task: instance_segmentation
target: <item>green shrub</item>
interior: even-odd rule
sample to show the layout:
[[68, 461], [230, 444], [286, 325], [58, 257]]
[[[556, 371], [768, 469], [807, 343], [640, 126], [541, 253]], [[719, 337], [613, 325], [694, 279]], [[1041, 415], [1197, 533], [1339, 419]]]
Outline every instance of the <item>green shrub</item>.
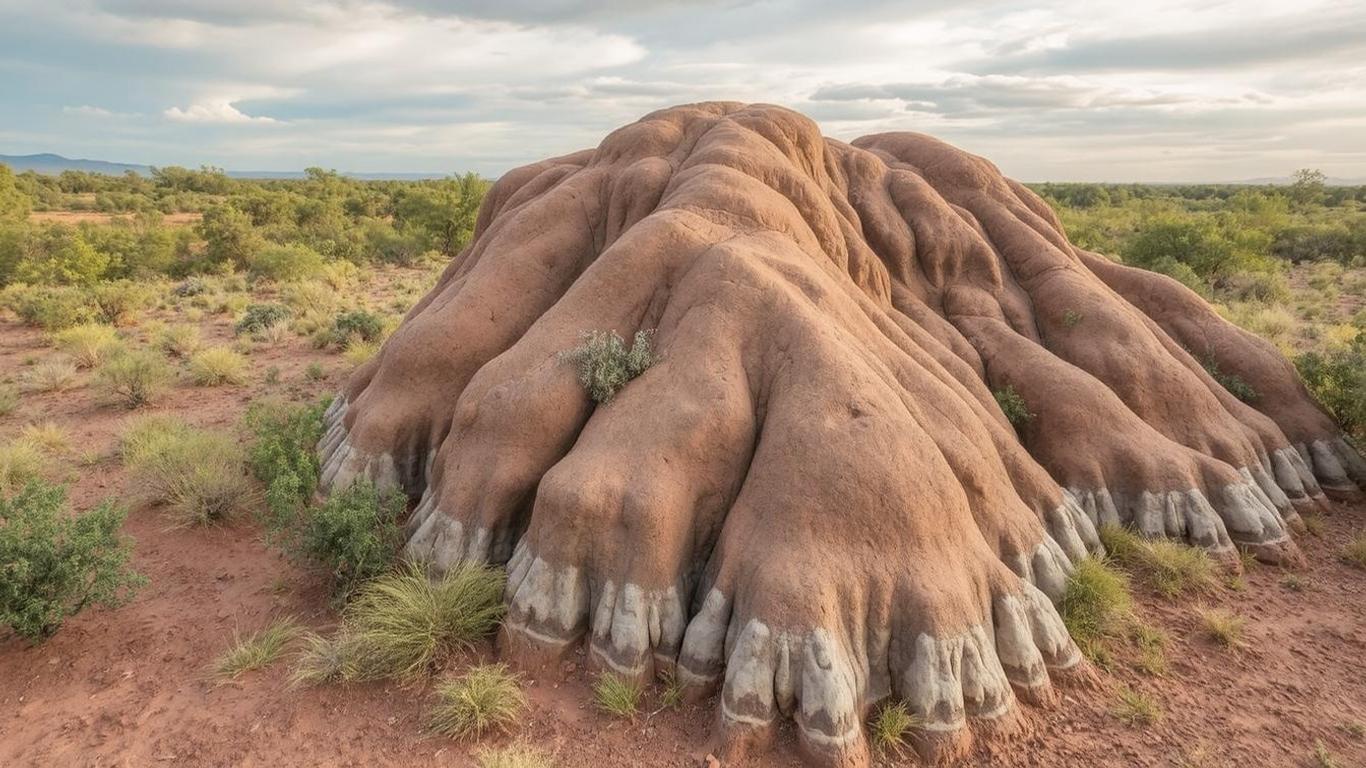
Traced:
[[298, 517], [293, 529], [283, 540], [292, 553], [327, 569], [331, 576], [334, 593], [344, 599], [360, 584], [388, 570], [394, 562], [403, 538], [399, 521], [405, 509], [406, 499], [397, 491], [382, 495], [369, 481], [361, 480], [334, 494], [321, 504], [307, 509]]
[[114, 608], [128, 601], [145, 580], [128, 566], [132, 545], [118, 533], [126, 512], [107, 502], [87, 512], [73, 515], [67, 507], [65, 488], [32, 481], [13, 497], [0, 496], [0, 609], [0, 622], [33, 643], [51, 636], [67, 618], [94, 604]]
[[137, 312], [152, 306], [157, 296], [153, 286], [124, 279], [96, 284], [91, 291], [94, 303], [102, 320], [112, 325], [126, 325], [133, 321]]
[[147, 503], [163, 505], [166, 513], [180, 525], [206, 525], [222, 522], [250, 507], [252, 489], [245, 472], [245, 455], [238, 441], [232, 435], [196, 429], [174, 419], [155, 418], [133, 424], [122, 442], [121, 450], [133, 483]]
[[1010, 384], [1000, 389], [993, 390], [993, 395], [998, 405], [1010, 423], [1018, 431], [1024, 430], [1033, 419], [1035, 415], [1030, 412], [1024, 399]]
[[384, 327], [384, 320], [376, 314], [363, 310], [353, 310], [336, 315], [331, 330], [331, 336], [335, 343], [345, 344], [350, 340], [357, 337], [368, 342], [374, 342], [380, 340]]
[[69, 355], [79, 368], [97, 368], [103, 361], [122, 349], [122, 342], [114, 328], [107, 325], [83, 324], [59, 331], [53, 336], [54, 344]]
[[1231, 394], [1243, 402], [1252, 403], [1258, 399], [1259, 395], [1256, 389], [1236, 374], [1221, 370], [1216, 360], [1210, 356], [1204, 356], [1201, 360], [1202, 365], [1212, 378]]
[[294, 243], [286, 245], [276, 244], [267, 244], [254, 254], [246, 264], [249, 273], [254, 277], [263, 278], [278, 282], [290, 282], [310, 279], [321, 274], [324, 263], [323, 257], [313, 249], [301, 244]]
[[247, 427], [253, 436], [248, 459], [251, 472], [266, 488], [265, 523], [268, 531], [279, 532], [293, 527], [299, 514], [316, 490], [320, 470], [317, 453], [317, 445], [322, 436], [322, 415], [328, 404], [327, 400], [312, 406], [290, 406], [274, 403], [257, 403], [248, 408], [245, 419]]
[[103, 365], [99, 373], [99, 380], [108, 397], [128, 408], [138, 408], [151, 403], [164, 391], [173, 375], [162, 357], [146, 351], [139, 350], [122, 353]]
[[97, 313], [85, 291], [74, 286], [24, 286], [23, 290], [8, 299], [7, 303], [25, 324], [49, 331], [56, 331], [93, 320]]
[[629, 350], [624, 341], [615, 331], [592, 331], [583, 333], [581, 345], [565, 353], [564, 357], [576, 365], [580, 381], [594, 401], [601, 404], [609, 402], [622, 387], [648, 369], [657, 359], [652, 349], [653, 330], [637, 331]]
[[257, 333], [272, 325], [289, 319], [290, 311], [287, 307], [277, 304], [251, 304], [246, 307], [234, 328], [237, 335]]
[[245, 383], [248, 367], [247, 359], [237, 352], [226, 347], [209, 347], [193, 354], [189, 361], [189, 369], [192, 381], [199, 386], [240, 385]]
[[432, 731], [456, 739], [478, 739], [490, 731], [510, 732], [527, 705], [527, 701], [515, 675], [511, 674], [504, 664], [484, 664], [472, 668], [460, 677], [440, 682], [433, 691], [436, 701], [429, 715], [428, 724]]
[[1311, 352], [1300, 355], [1295, 359], [1295, 365], [1309, 390], [1348, 435], [1360, 446], [1366, 446], [1366, 335], [1357, 337], [1351, 345], [1343, 349], [1324, 352]]

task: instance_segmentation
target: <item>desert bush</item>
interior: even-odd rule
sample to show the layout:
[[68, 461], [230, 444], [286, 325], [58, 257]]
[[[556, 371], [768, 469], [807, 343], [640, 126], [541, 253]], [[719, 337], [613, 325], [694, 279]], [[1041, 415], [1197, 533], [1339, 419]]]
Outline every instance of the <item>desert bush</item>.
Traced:
[[1019, 431], [1024, 430], [1033, 419], [1035, 415], [1029, 411], [1026, 401], [1010, 384], [1002, 388], [993, 390], [993, 395], [998, 405], [1010, 423]]
[[405, 509], [405, 498], [397, 492], [381, 493], [368, 481], [360, 480], [333, 494], [321, 504], [305, 509], [280, 540], [290, 553], [329, 571], [334, 594], [343, 600], [360, 584], [383, 573], [393, 565], [402, 541], [402, 529], [398, 522]]
[[336, 289], [321, 280], [309, 280], [286, 284], [281, 289], [280, 296], [285, 305], [297, 316], [323, 316], [332, 314], [338, 302], [338, 294]]
[[1366, 529], [1355, 534], [1342, 545], [1339, 551], [1339, 557], [1345, 563], [1366, 571]]
[[355, 338], [359, 338], [367, 342], [375, 342], [381, 338], [384, 327], [384, 320], [379, 316], [365, 310], [351, 310], [337, 315], [334, 319], [331, 329], [332, 338], [335, 343], [344, 344]]
[[99, 366], [102, 362], [122, 349], [122, 341], [113, 327], [108, 325], [84, 324], [58, 331], [53, 337], [54, 344], [69, 355], [79, 368], [91, 368]]
[[198, 327], [191, 325], [175, 325], [165, 328], [157, 337], [157, 347], [172, 357], [187, 358], [199, 349], [202, 343], [201, 333]]
[[245, 453], [232, 435], [196, 429], [175, 419], [155, 417], [133, 422], [121, 442], [121, 452], [137, 494], [145, 503], [162, 505], [167, 515], [179, 525], [207, 525], [221, 522], [251, 506], [252, 489], [245, 472]]
[[54, 392], [63, 391], [69, 388], [75, 383], [78, 373], [77, 365], [68, 357], [61, 356], [46, 359], [32, 366], [25, 377], [26, 384], [29, 389], [40, 392]]
[[502, 592], [506, 575], [500, 570], [471, 563], [461, 564], [435, 579], [414, 563], [384, 574], [362, 585], [343, 611], [343, 628], [334, 642], [343, 644], [329, 653], [342, 659], [337, 665], [346, 680], [392, 679], [411, 680], [422, 677], [457, 652], [466, 651], [494, 630], [503, 614]]
[[110, 399], [131, 409], [147, 405], [160, 396], [172, 378], [172, 372], [161, 357], [146, 351], [139, 350], [126, 352], [114, 357], [102, 366], [99, 373], [100, 385]]
[[638, 712], [643, 689], [638, 682], [611, 672], [605, 672], [596, 679], [593, 688], [595, 706], [601, 711], [616, 717], [633, 720]]
[[350, 366], [357, 367], [369, 361], [378, 353], [380, 346], [377, 342], [366, 341], [357, 337], [348, 341], [341, 356]]
[[172, 289], [172, 293], [178, 297], [190, 297], [197, 296], [206, 292], [209, 290], [208, 285], [202, 277], [196, 276], [191, 276], [180, 282]]
[[74, 286], [43, 286], [20, 286], [21, 290], [7, 295], [7, 304], [25, 324], [49, 331], [56, 331], [93, 320], [97, 313], [86, 291]]
[[652, 349], [653, 330], [644, 330], [636, 333], [630, 348], [626, 347], [623, 339], [614, 331], [590, 331], [583, 334], [581, 345], [567, 352], [563, 356], [576, 365], [580, 382], [595, 402], [602, 404], [609, 402], [622, 387], [648, 369], [657, 359]]
[[209, 347], [193, 354], [189, 360], [189, 371], [193, 382], [199, 386], [240, 385], [246, 382], [248, 363], [246, 358], [234, 350], [224, 347]]
[[302, 628], [291, 616], [273, 621], [266, 627], [245, 637], [235, 630], [230, 648], [214, 663], [214, 674], [221, 680], [232, 680], [245, 672], [262, 668], [276, 661], [291, 642], [301, 634]]
[[436, 702], [429, 713], [428, 726], [432, 731], [451, 738], [476, 740], [493, 731], [510, 732], [528, 704], [517, 678], [502, 664], [484, 664], [473, 667], [459, 677], [439, 682], [434, 691]]
[[156, 299], [156, 290], [150, 285], [124, 279], [97, 284], [91, 290], [93, 301], [103, 322], [113, 325], [129, 325], [136, 317], [136, 313], [152, 306]]
[[317, 455], [317, 445], [322, 436], [322, 415], [328, 403], [324, 402], [310, 406], [293, 406], [266, 402], [256, 403], [249, 407], [245, 418], [246, 426], [253, 436], [248, 459], [251, 472], [266, 488], [265, 522], [268, 531], [282, 531], [295, 526], [296, 518], [316, 489], [320, 470]]
[[1348, 435], [1360, 445], [1366, 445], [1366, 338], [1358, 337], [1349, 347], [1333, 351], [1304, 353], [1295, 359], [1296, 367], [1309, 390]]
[[305, 378], [309, 381], [314, 382], [321, 381], [326, 375], [324, 368], [318, 362], [312, 362], [305, 369]]
[[287, 307], [277, 304], [251, 304], [246, 306], [243, 313], [234, 326], [237, 335], [257, 333], [269, 326], [289, 319], [290, 311]]
[[1232, 395], [1243, 402], [1252, 403], [1258, 399], [1259, 394], [1254, 387], [1236, 374], [1222, 370], [1215, 359], [1209, 355], [1200, 359], [1201, 364], [1213, 379]]
[[47, 421], [42, 423], [33, 423], [25, 425], [20, 431], [19, 440], [30, 444], [42, 451], [50, 454], [67, 452], [71, 447], [71, 440], [69, 432], [53, 421]]
[[28, 440], [18, 439], [0, 445], [0, 494], [8, 494], [41, 477], [44, 467], [43, 456], [39, 446]]
[[321, 275], [324, 264], [323, 257], [316, 251], [304, 245], [295, 243], [286, 245], [278, 244], [267, 244], [254, 254], [246, 264], [248, 271], [253, 277], [267, 279], [277, 282], [291, 282], [309, 279]]
[[128, 566], [132, 545], [119, 534], [126, 512], [107, 502], [87, 512], [73, 515], [67, 507], [65, 488], [32, 481], [14, 496], [0, 495], [0, 607], [0, 622], [33, 643], [55, 634], [65, 619], [94, 604], [114, 608], [128, 601], [145, 580]]

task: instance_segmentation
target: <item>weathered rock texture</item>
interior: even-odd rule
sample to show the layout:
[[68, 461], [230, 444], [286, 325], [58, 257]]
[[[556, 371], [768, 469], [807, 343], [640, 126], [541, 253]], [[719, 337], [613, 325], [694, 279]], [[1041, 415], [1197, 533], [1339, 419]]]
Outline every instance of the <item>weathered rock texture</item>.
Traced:
[[[975, 734], [1017, 726], [1019, 700], [1046, 705], [1059, 679], [1084, 673], [1084, 663], [1054, 607], [1074, 562], [1099, 548], [1097, 526], [1116, 522], [1227, 554], [1240, 546], [1269, 561], [1297, 554], [1287, 530], [1328, 491], [1350, 493], [1366, 481], [1366, 469], [1273, 347], [1223, 321], [1195, 294], [1168, 278], [1124, 267], [1070, 245], [1050, 207], [988, 162], [919, 133], [876, 134], [849, 144], [823, 138], [812, 120], [776, 106], [709, 103], [662, 110], [610, 134], [598, 148], [515, 169], [497, 182], [482, 210], [474, 240], [334, 403], [322, 447], [326, 489], [366, 476], [419, 498], [405, 552], [443, 569], [466, 560], [506, 563], [510, 573], [502, 651], [523, 665], [548, 664], [583, 641], [602, 667], [642, 678], [673, 671], [694, 695], [719, 690], [719, 748], [730, 753], [766, 739], [778, 718], [794, 717], [802, 743], [817, 763], [864, 766], [869, 759], [861, 722], [873, 704], [895, 695], [926, 721], [916, 746], [934, 758], [962, 753]], [[605, 405], [594, 407], [562, 356], [587, 331], [652, 329], [662, 359]], [[1018, 437], [991, 394], [1009, 384], [1036, 414]], [[1261, 393], [1250, 406], [1229, 395], [1200, 365], [1207, 356]]]

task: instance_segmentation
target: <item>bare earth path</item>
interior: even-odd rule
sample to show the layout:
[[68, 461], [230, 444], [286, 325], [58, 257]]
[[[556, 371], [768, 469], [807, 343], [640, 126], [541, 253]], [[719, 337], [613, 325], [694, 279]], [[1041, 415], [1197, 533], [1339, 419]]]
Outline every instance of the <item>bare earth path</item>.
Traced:
[[[278, 615], [291, 614], [322, 628], [334, 621], [318, 577], [291, 565], [261, 543], [258, 529], [246, 520], [220, 529], [170, 530], [155, 510], [133, 510], [126, 530], [136, 541], [136, 566], [151, 582], [132, 604], [115, 611], [91, 611], [72, 620], [47, 644], [31, 648], [10, 637], [0, 638], [0, 766], [472, 765], [468, 746], [423, 735], [424, 689], [387, 686], [291, 688], [284, 664], [224, 686], [213, 683], [206, 669], [228, 644], [235, 628], [250, 633]], [[1343, 766], [1366, 765], [1366, 576], [1337, 561], [1334, 551], [1348, 535], [1366, 525], [1366, 505], [1338, 505], [1323, 518], [1321, 535], [1300, 537], [1309, 564], [1300, 571], [1301, 592], [1284, 585], [1285, 570], [1254, 565], [1241, 591], [1226, 590], [1208, 599], [1248, 619], [1246, 649], [1229, 652], [1200, 637], [1193, 607], [1142, 594], [1141, 610], [1170, 635], [1168, 674], [1154, 679], [1117, 663], [1097, 689], [1066, 689], [1064, 706], [1050, 712], [1027, 708], [1030, 728], [1011, 748], [974, 756], [975, 764], [1009, 766], [1316, 766], [1314, 752], [1319, 743]], [[555, 751], [560, 766], [692, 766], [704, 757], [712, 703], [662, 713], [652, 698], [636, 723], [616, 721], [592, 711], [582, 662], [568, 664], [565, 681], [531, 680], [533, 711], [519, 736]], [[254, 352], [252, 385], [206, 389], [178, 385], [157, 410], [179, 413], [197, 425], [235, 429], [248, 402], [267, 394], [303, 402], [334, 390], [346, 374], [344, 363], [298, 339]], [[87, 383], [65, 394], [25, 394], [18, 411], [0, 420], [0, 437], [10, 438], [25, 423], [53, 420], [70, 430], [75, 448], [68, 464], [74, 502], [82, 508], [127, 491], [113, 448], [127, 413], [101, 404]], [[0, 372], [17, 379], [27, 360], [53, 354], [37, 332], [0, 320]], [[1118, 689], [1125, 685], [1152, 695], [1166, 713], [1153, 727], [1127, 727], [1110, 713]], [[753, 765], [796, 765], [792, 734], [783, 732], [777, 749]], [[230, 337], [225, 316], [204, 319], [205, 335], [222, 343]], [[322, 381], [307, 381], [302, 371], [317, 360], [329, 373]], [[90, 466], [79, 465], [74, 453], [94, 450], [106, 455]], [[279, 367], [280, 384], [264, 384], [264, 370]]]

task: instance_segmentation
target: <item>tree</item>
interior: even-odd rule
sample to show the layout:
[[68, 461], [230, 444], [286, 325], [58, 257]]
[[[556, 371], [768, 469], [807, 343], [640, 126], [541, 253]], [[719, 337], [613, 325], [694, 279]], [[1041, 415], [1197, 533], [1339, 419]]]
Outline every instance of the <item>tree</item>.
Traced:
[[249, 264], [265, 244], [264, 238], [253, 228], [251, 219], [246, 213], [230, 205], [217, 205], [205, 212], [196, 230], [205, 242], [205, 255], [211, 264], [233, 263], [237, 265]]
[[422, 186], [406, 194], [397, 206], [395, 214], [396, 223], [401, 230], [422, 232], [428, 239], [430, 247], [448, 256], [453, 255], [468, 242], [473, 232], [479, 209], [488, 185], [475, 174], [471, 173]]
[[0, 223], [16, 223], [25, 221], [31, 208], [31, 200], [18, 186], [14, 175], [8, 166], [0, 164]]
[[1324, 196], [1326, 184], [1326, 175], [1318, 169], [1310, 169], [1306, 168], [1295, 171], [1293, 175], [1293, 181], [1290, 187], [1290, 198], [1299, 205], [1311, 205], [1318, 202]]

